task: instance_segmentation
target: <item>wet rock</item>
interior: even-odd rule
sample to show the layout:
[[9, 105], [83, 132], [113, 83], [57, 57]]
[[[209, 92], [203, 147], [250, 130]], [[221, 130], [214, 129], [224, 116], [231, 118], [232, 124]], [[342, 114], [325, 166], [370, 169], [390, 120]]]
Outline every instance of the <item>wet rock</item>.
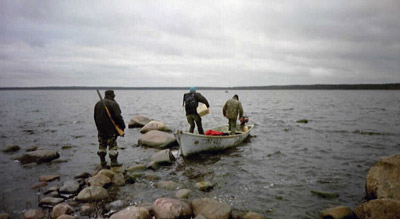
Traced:
[[53, 186], [49, 188], [44, 192], [45, 195], [52, 192], [58, 192], [59, 188], [57, 186]]
[[138, 144], [150, 147], [161, 149], [165, 148], [170, 145], [176, 142], [175, 136], [172, 134], [156, 130], [152, 130], [142, 135], [141, 136], [138, 141]]
[[151, 161], [153, 162], [149, 162], [146, 167], [148, 169], [150, 169], [154, 171], [158, 170], [160, 167], [157, 163], [156, 161]]
[[116, 173], [113, 178], [112, 180], [112, 184], [119, 186], [124, 186], [125, 184], [125, 178], [123, 174], [121, 173]]
[[214, 184], [208, 181], [203, 181], [201, 182], [197, 182], [195, 185], [196, 188], [201, 191], [210, 191], [214, 186]]
[[230, 216], [232, 211], [231, 207], [227, 204], [218, 202], [218, 201], [211, 198], [199, 198], [201, 199], [196, 199], [191, 202], [191, 205], [193, 209], [193, 212], [195, 216], [200, 215], [200, 214], [209, 219], [228, 219]]
[[186, 189], [181, 189], [177, 191], [176, 190], [175, 196], [176, 198], [181, 199], [188, 199], [189, 195], [191, 191], [192, 190]]
[[21, 156], [17, 158], [22, 164], [32, 163], [33, 162], [40, 163], [49, 162], [60, 157], [60, 156], [57, 151], [50, 150], [46, 149], [40, 149], [42, 150], [38, 150], [30, 152], [25, 153]]
[[311, 193], [318, 196], [322, 198], [329, 199], [337, 198], [339, 195], [334, 193], [321, 191], [312, 190]]
[[134, 165], [128, 168], [127, 171], [129, 172], [133, 172], [144, 171], [146, 168], [147, 167], [143, 164], [136, 164], [138, 165]]
[[3, 152], [7, 153], [11, 152], [15, 152], [21, 149], [18, 145], [9, 145], [11, 146], [7, 146], [2, 149]]
[[253, 212], [247, 212], [243, 217], [243, 219], [263, 219], [264, 217], [260, 214]]
[[41, 199], [39, 203], [39, 206], [54, 206], [65, 201], [64, 200], [63, 198], [51, 197], [45, 197]]
[[349, 207], [343, 206], [336, 206], [338, 207], [334, 207], [326, 209], [320, 212], [321, 217], [324, 219], [340, 219], [353, 218], [353, 216], [354, 216], [352, 211]]
[[96, 186], [103, 187], [110, 184], [113, 181], [108, 177], [107, 176], [100, 174], [98, 174], [94, 176], [89, 178], [88, 183], [91, 186]]
[[168, 165], [172, 164], [175, 159], [170, 149], [166, 149], [157, 152], [150, 157], [150, 162], [156, 162], [157, 165]]
[[73, 208], [67, 204], [65, 203], [60, 203], [62, 204], [58, 204], [52, 209], [51, 218], [54, 219], [55, 219], [62, 215], [66, 214], [70, 214], [73, 213]]
[[67, 215], [66, 216], [65, 214], [60, 216], [56, 219], [79, 219], [79, 218], [75, 216]]
[[192, 210], [189, 204], [186, 203], [182, 201], [176, 199], [164, 198], [158, 198], [153, 204], [153, 208], [155, 215], [156, 218], [183, 218], [181, 219], [187, 218], [191, 218], [192, 214]]
[[26, 211], [25, 211], [23, 215], [22, 216], [23, 219], [42, 219], [46, 218], [46, 211], [41, 210], [37, 209], [30, 209]]
[[379, 161], [371, 167], [368, 173], [366, 183], [366, 192], [369, 199], [376, 199], [386, 198], [400, 200], [400, 153], [389, 157], [384, 157]]
[[83, 179], [91, 177], [91, 174], [86, 172], [82, 173], [74, 177], [76, 179]]
[[77, 181], [73, 180], [69, 180], [69, 181], [64, 182], [63, 186], [60, 189], [60, 193], [71, 194], [75, 194], [79, 191], [80, 187], [80, 185]]
[[60, 179], [60, 175], [43, 175], [39, 176], [39, 181], [42, 182], [48, 182], [58, 179]]
[[129, 171], [126, 175], [125, 180], [126, 183], [132, 184], [136, 182], [138, 178], [140, 178], [144, 176], [144, 173], [130, 172]]
[[168, 190], [176, 190], [184, 187], [183, 186], [183, 185], [179, 183], [177, 183], [173, 181], [160, 181], [155, 184], [156, 188], [158, 188]]
[[84, 201], [99, 201], [107, 198], [108, 197], [108, 193], [107, 190], [102, 187], [96, 186], [91, 186], [84, 189], [80, 192], [76, 198], [77, 200]]
[[0, 219], [10, 219], [10, 217], [8, 213], [0, 213]]
[[99, 171], [96, 175], [103, 175], [111, 179], [113, 178], [115, 173], [112, 171], [107, 169], [103, 169]]
[[124, 219], [128, 218], [143, 219], [150, 219], [151, 217], [148, 210], [146, 208], [131, 206], [128, 207], [114, 214], [109, 218], [112, 219]]
[[33, 147], [29, 147], [24, 150], [28, 152], [36, 151], [38, 147], [36, 146], [31, 146]]
[[40, 182], [30, 187], [30, 189], [36, 189], [47, 186], [49, 184], [46, 182]]
[[142, 116], [137, 116], [133, 117], [129, 122], [128, 125], [129, 128], [140, 128], [144, 126], [148, 123], [152, 121], [152, 120], [146, 117]]
[[96, 205], [95, 205], [91, 203], [87, 203], [83, 204], [80, 208], [79, 213], [80, 211], [80, 215], [85, 216], [89, 216], [96, 211]]
[[60, 197], [60, 195], [58, 191], [52, 191], [54, 192], [50, 192], [46, 194], [46, 197]]
[[373, 200], [366, 202], [359, 206], [355, 208], [354, 212], [356, 216], [360, 219], [368, 219], [372, 218], [387, 219], [400, 218], [400, 202], [399, 200], [389, 199], [375, 199], [377, 200]]
[[140, 132], [142, 133], [146, 133], [150, 131], [155, 130], [166, 132], [171, 132], [171, 129], [169, 128], [163, 123], [159, 121], [152, 121], [148, 123], [143, 127], [141, 128]]
[[128, 206], [128, 203], [124, 201], [120, 200], [115, 200], [117, 201], [114, 201], [110, 203], [108, 203], [105, 207], [106, 210], [108, 211], [112, 211], [114, 212], [119, 211]]

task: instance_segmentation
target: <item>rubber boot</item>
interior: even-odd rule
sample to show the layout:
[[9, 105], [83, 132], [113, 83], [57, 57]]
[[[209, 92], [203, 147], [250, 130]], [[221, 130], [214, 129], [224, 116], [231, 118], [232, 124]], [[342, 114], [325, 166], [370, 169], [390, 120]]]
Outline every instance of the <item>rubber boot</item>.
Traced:
[[100, 163], [103, 168], [107, 168], [107, 163], [105, 157], [106, 157], [106, 153], [104, 152], [100, 152], [101, 151], [97, 152], [97, 153], [100, 158]]
[[116, 156], [110, 156], [111, 161], [111, 165], [109, 166], [113, 167], [117, 167], [122, 166], [122, 163], [119, 163], [117, 160], [118, 155]]

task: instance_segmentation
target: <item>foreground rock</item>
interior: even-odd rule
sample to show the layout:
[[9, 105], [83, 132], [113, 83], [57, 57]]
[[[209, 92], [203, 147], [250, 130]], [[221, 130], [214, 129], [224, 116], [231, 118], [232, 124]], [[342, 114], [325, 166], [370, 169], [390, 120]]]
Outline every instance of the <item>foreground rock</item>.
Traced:
[[175, 199], [165, 198], [158, 198], [153, 204], [153, 208], [155, 215], [156, 218], [179, 218], [183, 219], [187, 218], [191, 218], [192, 214], [192, 210], [188, 203]]
[[136, 116], [134, 117], [129, 121], [128, 126], [130, 128], [140, 128], [144, 126], [150, 122], [152, 121], [152, 120], [146, 117], [142, 116]]
[[114, 214], [109, 218], [112, 219], [128, 219], [132, 218], [137, 219], [150, 219], [151, 217], [149, 212], [146, 208], [140, 207], [130, 206]]
[[95, 186], [91, 186], [84, 189], [80, 192], [76, 198], [77, 200], [82, 201], [98, 201], [106, 199], [108, 197], [108, 193], [107, 190], [102, 187]]
[[161, 149], [165, 148], [175, 142], [176, 142], [175, 136], [172, 134], [156, 130], [152, 130], [141, 136], [138, 141], [138, 144], [150, 147]]
[[194, 216], [202, 215], [203, 216], [208, 219], [228, 219], [230, 216], [232, 211], [231, 207], [227, 204], [218, 202], [218, 201], [211, 198], [199, 198], [201, 199], [196, 199], [191, 202], [191, 205], [193, 210]]
[[321, 217], [324, 219], [340, 219], [353, 218], [354, 216], [352, 211], [349, 207], [343, 206], [336, 206], [338, 207], [334, 207], [326, 209], [320, 212]]
[[366, 192], [369, 199], [376, 199], [386, 198], [400, 200], [400, 153], [392, 156], [387, 157], [383, 157], [382, 159], [372, 166], [368, 173], [366, 184]]
[[142, 133], [146, 133], [152, 130], [155, 130], [167, 132], [171, 132], [172, 130], [169, 128], [163, 123], [159, 121], [152, 121], [148, 123], [143, 127], [141, 128], [140, 132]]
[[391, 199], [379, 199], [375, 200], [372, 200], [362, 204], [355, 209], [354, 212], [359, 219], [379, 218], [380, 219], [389, 219], [400, 218], [400, 201]]
[[49, 162], [60, 157], [60, 156], [57, 151], [50, 150], [46, 149], [42, 149], [36, 151], [28, 152], [22, 155], [21, 157], [17, 158], [22, 164], [32, 163], [33, 162], [40, 163]]

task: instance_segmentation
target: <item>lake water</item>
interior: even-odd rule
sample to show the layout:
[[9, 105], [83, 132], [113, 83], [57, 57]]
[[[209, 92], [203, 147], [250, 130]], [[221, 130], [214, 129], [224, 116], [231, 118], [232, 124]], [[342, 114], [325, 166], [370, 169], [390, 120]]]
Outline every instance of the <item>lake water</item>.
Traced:
[[[369, 168], [383, 156], [399, 153], [400, 145], [400, 91], [346, 90], [242, 90], [226, 92], [222, 90], [199, 90], [208, 100], [211, 106], [209, 115], [203, 117], [203, 126], [205, 130], [228, 122], [221, 113], [224, 102], [235, 94], [239, 96], [250, 122], [256, 125], [248, 142], [234, 149], [221, 154], [203, 155], [188, 160], [178, 157], [174, 165], [153, 172], [163, 180], [174, 180], [193, 190], [190, 199], [198, 197], [213, 197], [229, 204], [235, 209], [258, 212], [269, 218], [318, 218], [319, 211], [332, 206], [345, 205], [354, 208], [364, 200], [364, 185]], [[59, 185], [83, 172], [93, 172], [99, 161], [97, 154], [97, 132], [93, 119], [93, 108], [98, 99], [95, 90], [54, 91], [26, 90], [0, 92], [0, 147], [17, 144], [23, 149], [14, 153], [0, 153], [1, 178], [0, 183], [0, 211], [8, 212], [15, 216], [28, 208], [36, 208], [41, 194], [29, 188], [38, 182], [38, 176], [46, 174], [58, 174], [62, 177], [48, 186]], [[171, 128], [189, 130], [182, 104], [183, 90], [116, 90], [116, 100], [120, 105], [126, 124], [134, 116], [141, 115], [164, 122]], [[143, 163], [157, 150], [136, 145], [140, 134], [138, 129], [126, 129], [126, 137], [117, 139], [121, 147], [119, 159], [127, 167], [136, 163]], [[173, 196], [175, 192], [156, 190], [151, 182], [144, 180], [121, 188], [117, 191], [118, 197], [131, 203], [152, 202], [160, 196]], [[25, 167], [11, 159], [33, 146], [58, 150], [64, 162]], [[201, 180], [209, 180], [217, 185], [211, 192], [202, 192], [194, 190], [194, 183]], [[312, 190], [337, 193], [340, 197], [333, 199], [323, 199], [311, 193]], [[308, 119], [308, 124], [295, 123], [301, 119]], [[63, 151], [62, 146], [73, 146]]]

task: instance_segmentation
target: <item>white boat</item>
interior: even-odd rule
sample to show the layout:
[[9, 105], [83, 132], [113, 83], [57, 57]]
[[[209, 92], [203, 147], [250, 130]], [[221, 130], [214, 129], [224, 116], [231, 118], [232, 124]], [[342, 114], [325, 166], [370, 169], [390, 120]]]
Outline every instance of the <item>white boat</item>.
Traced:
[[229, 135], [228, 125], [224, 126], [218, 127], [212, 130], [223, 132], [227, 134], [225, 135], [214, 136], [210, 135], [202, 135], [193, 133], [185, 132], [178, 130], [175, 134], [176, 139], [179, 144], [181, 154], [185, 157], [198, 153], [203, 152], [214, 151], [218, 151], [226, 149], [231, 147], [236, 146], [243, 142], [249, 135], [250, 131], [253, 129], [254, 125], [247, 125], [247, 131], [236, 131], [236, 135]]

